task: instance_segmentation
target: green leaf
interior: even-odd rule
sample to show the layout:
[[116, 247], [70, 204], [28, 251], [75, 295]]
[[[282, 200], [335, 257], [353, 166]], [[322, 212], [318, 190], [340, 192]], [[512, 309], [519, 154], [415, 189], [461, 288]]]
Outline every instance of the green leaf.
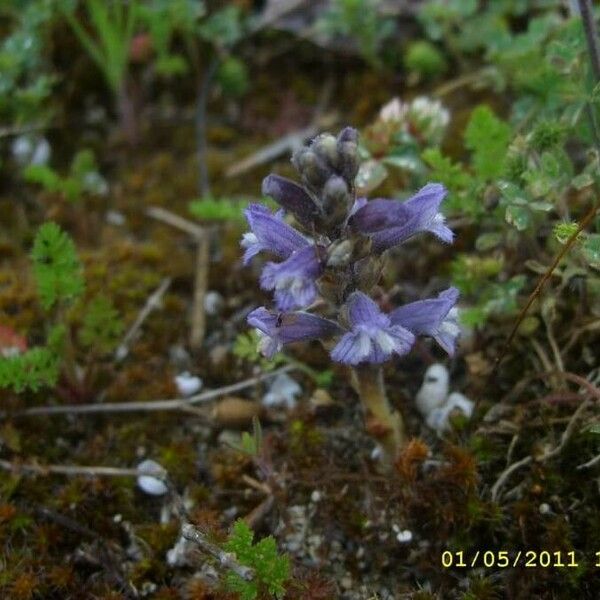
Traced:
[[388, 173], [386, 169], [380, 161], [374, 159], [370, 159], [361, 163], [355, 182], [358, 189], [358, 193], [362, 195], [367, 194], [377, 188], [387, 177]]
[[579, 191], [583, 189], [592, 185], [594, 181], [592, 175], [588, 172], [583, 172], [578, 175], [572, 179], [571, 184], [575, 189]]
[[583, 252], [586, 259], [590, 264], [596, 267], [600, 266], [600, 234], [591, 234], [587, 236], [587, 237], [583, 245]]
[[515, 205], [511, 205], [506, 208], [505, 216], [505, 220], [519, 231], [523, 231], [529, 227], [531, 223], [531, 216], [530, 211], [526, 207]]
[[566, 222], [562, 223], [559, 223], [554, 226], [553, 233], [557, 241], [562, 244], [565, 244], [570, 237], [575, 234], [578, 228], [578, 224], [575, 222]]
[[83, 320], [83, 324], [79, 334], [79, 340], [84, 347], [91, 348], [100, 353], [105, 354], [111, 352], [118, 344], [124, 328], [123, 324], [116, 309], [109, 299], [103, 296], [97, 296], [88, 304]]
[[480, 105], [473, 111], [465, 132], [465, 145], [472, 153], [472, 161], [475, 172], [484, 179], [493, 179], [502, 173], [504, 160], [511, 137], [511, 127], [496, 116], [492, 110], [486, 105]]
[[229, 538], [223, 546], [226, 551], [234, 553], [237, 559], [241, 564], [253, 568], [255, 572], [255, 579], [250, 582], [245, 581], [234, 573], [227, 573], [226, 584], [229, 590], [239, 593], [241, 598], [245, 600], [254, 600], [258, 595], [259, 591], [265, 590], [278, 598], [282, 598], [285, 592], [285, 584], [289, 577], [290, 565], [288, 556], [278, 556], [276, 542], [272, 536], [264, 538], [253, 546], [252, 542], [255, 535], [245, 521], [239, 519], [234, 525]]
[[239, 201], [223, 198], [218, 199], [209, 196], [203, 198], [191, 201], [188, 206], [190, 213], [196, 217], [203, 220], [226, 221], [242, 221], [244, 217], [243, 211], [249, 205], [249, 201]]
[[53, 327], [49, 333], [47, 345], [30, 349], [19, 355], [8, 357], [0, 357], [0, 388], [10, 388], [19, 393], [27, 389], [36, 391], [43, 387], [53, 387], [56, 383], [60, 368], [60, 353], [64, 336], [64, 327]]
[[33, 270], [42, 306], [46, 309], [51, 308], [55, 303], [73, 299], [81, 295], [84, 289], [84, 282], [81, 264], [77, 256], [75, 246], [69, 235], [53, 222], [47, 222], [40, 227], [35, 238], [31, 255], [33, 263]]
[[476, 240], [475, 246], [478, 251], [483, 252], [492, 249], [496, 247], [502, 242], [503, 238], [502, 234], [498, 232], [489, 232], [480, 235]]

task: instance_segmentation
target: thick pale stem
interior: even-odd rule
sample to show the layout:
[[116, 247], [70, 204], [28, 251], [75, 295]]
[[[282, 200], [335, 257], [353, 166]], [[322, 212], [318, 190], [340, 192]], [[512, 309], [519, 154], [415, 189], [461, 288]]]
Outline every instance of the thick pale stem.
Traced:
[[390, 406], [387, 396], [381, 367], [370, 365], [362, 365], [354, 369], [357, 385], [357, 390], [365, 412], [365, 426], [369, 434], [375, 438], [382, 448], [389, 463], [393, 463], [405, 443], [405, 432], [402, 416]]

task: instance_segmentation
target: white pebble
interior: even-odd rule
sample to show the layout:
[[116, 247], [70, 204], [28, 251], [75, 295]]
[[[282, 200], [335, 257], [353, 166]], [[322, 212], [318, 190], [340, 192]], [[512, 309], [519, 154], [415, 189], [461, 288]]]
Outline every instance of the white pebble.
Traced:
[[176, 376], [175, 381], [179, 394], [185, 397], [190, 396], [200, 390], [203, 384], [202, 379], [196, 376], [193, 376], [187, 371]]
[[398, 532], [396, 536], [397, 541], [400, 543], [406, 543], [410, 542], [413, 538], [413, 533], [409, 530], [403, 530], [399, 532]]
[[316, 490], [314, 490], [311, 494], [311, 501], [314, 503], [318, 503], [322, 498], [322, 494], [320, 491]]
[[546, 503], [542, 503], [541, 505], [540, 503], [539, 510], [540, 514], [545, 515], [550, 514], [552, 511], [550, 505]]
[[219, 292], [215, 291], [209, 291], [205, 294], [204, 301], [204, 307], [206, 314], [210, 316], [214, 316], [220, 313], [223, 307], [224, 301], [222, 296]]
[[[159, 496], [166, 494], [168, 489], [165, 483], [160, 479], [151, 475], [140, 475], [137, 479], [138, 486], [141, 490], [150, 495]], [[150, 459], [147, 459], [138, 464], [137, 469], [139, 471], [154, 471], [158, 473], [166, 473], [162, 466], [156, 462]]]

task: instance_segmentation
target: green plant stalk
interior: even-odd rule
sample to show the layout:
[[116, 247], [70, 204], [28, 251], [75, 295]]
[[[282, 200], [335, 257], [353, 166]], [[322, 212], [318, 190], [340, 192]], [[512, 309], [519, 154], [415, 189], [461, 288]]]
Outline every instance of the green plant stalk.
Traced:
[[137, 9], [137, 0], [132, 0], [127, 7], [119, 0], [111, 4], [101, 0], [87, 0], [86, 5], [90, 20], [99, 40], [94, 39], [84, 28], [75, 16], [66, 10], [65, 16], [80, 42], [92, 59], [97, 65], [103, 74], [115, 98], [115, 105], [122, 128], [131, 142], [135, 142], [137, 132], [135, 112], [127, 90], [127, 72], [129, 57], [129, 49], [136, 21]]
[[388, 467], [392, 465], [406, 442], [406, 437], [404, 424], [401, 414], [390, 405], [386, 392], [382, 368], [376, 365], [365, 364], [355, 367], [353, 371], [356, 378], [358, 393], [364, 410], [365, 426], [367, 431], [382, 447]]

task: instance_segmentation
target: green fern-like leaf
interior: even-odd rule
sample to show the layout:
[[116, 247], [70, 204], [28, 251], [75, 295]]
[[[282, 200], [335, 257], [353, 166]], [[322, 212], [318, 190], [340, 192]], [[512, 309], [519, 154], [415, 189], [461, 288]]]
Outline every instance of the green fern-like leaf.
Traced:
[[475, 171], [482, 179], [490, 179], [500, 176], [504, 167], [504, 162], [511, 136], [511, 127], [495, 115], [491, 108], [485, 105], [479, 105], [473, 112], [465, 132], [465, 144], [473, 154], [472, 160]]
[[40, 227], [36, 235], [31, 256], [33, 263], [33, 270], [42, 306], [46, 309], [51, 308], [55, 303], [75, 298], [83, 292], [84, 284], [81, 264], [77, 256], [75, 246], [69, 235], [53, 222], [47, 222]]
[[64, 335], [64, 328], [57, 326], [50, 331], [47, 346], [31, 348], [20, 355], [0, 358], [0, 389], [9, 388], [18, 393], [27, 389], [35, 391], [43, 387], [52, 387], [56, 384], [60, 367], [60, 352]]
[[232, 591], [239, 593], [242, 600], [254, 600], [258, 595], [259, 591], [263, 588], [276, 597], [281, 599], [285, 591], [285, 584], [289, 576], [290, 565], [288, 557], [278, 555], [276, 544], [272, 536], [263, 539], [256, 544], [252, 545], [254, 534], [248, 525], [242, 520], [238, 520], [234, 525], [229, 539], [224, 545], [224, 549], [235, 554], [237, 559], [241, 564], [253, 568], [255, 572], [255, 579], [250, 582], [245, 581], [234, 573], [229, 573], [226, 579], [226, 585]]
[[102, 353], [109, 353], [115, 348], [119, 341], [124, 328], [118, 312], [108, 298], [101, 296], [97, 296], [91, 301], [83, 318], [83, 324], [79, 334], [79, 339], [82, 345], [88, 348], [93, 348]]

